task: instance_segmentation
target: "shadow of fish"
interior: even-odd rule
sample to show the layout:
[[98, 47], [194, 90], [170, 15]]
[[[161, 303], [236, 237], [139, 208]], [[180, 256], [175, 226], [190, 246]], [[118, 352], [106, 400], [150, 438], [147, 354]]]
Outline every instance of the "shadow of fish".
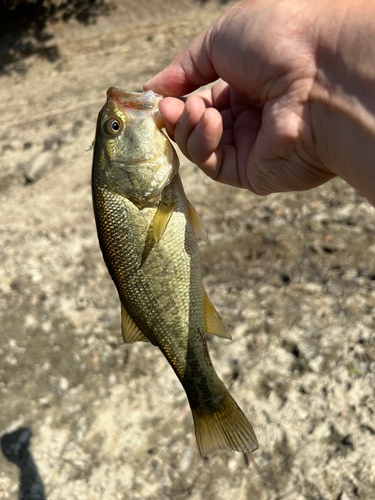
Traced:
[[30, 427], [23, 427], [11, 433], [4, 434], [1, 438], [1, 449], [4, 456], [11, 462], [17, 465], [20, 471], [19, 500], [45, 500], [46, 498], [43, 483], [29, 448], [32, 433]]
[[169, 140], [162, 132], [163, 123], [158, 110], [158, 104], [162, 98], [151, 91], [143, 93], [129, 92], [111, 88], [107, 94], [107, 102], [99, 113], [94, 150], [92, 177], [93, 204], [99, 240], [105, 262], [118, 291], [121, 303], [123, 337], [125, 342], [148, 341], [159, 347], [171, 365], [185, 389], [193, 415], [198, 446], [202, 455], [206, 456], [221, 448], [247, 452], [253, 451], [259, 446], [251, 425], [215, 372], [208, 352], [205, 334], [209, 333], [230, 338], [226, 328], [204, 291], [201, 278], [197, 238], [206, 239], [206, 233], [198, 214], [186, 198], [178, 172], [178, 158]]

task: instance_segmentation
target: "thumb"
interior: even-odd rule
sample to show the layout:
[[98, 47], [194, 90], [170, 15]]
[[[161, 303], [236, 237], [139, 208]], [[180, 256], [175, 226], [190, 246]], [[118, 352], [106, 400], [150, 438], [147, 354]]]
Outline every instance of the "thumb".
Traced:
[[213, 32], [215, 29], [215, 22], [196, 38], [185, 48], [179, 53], [165, 69], [149, 80], [144, 85], [144, 90], [151, 90], [163, 95], [180, 96], [191, 92], [203, 85], [210, 83], [219, 78], [212, 63], [212, 48]]

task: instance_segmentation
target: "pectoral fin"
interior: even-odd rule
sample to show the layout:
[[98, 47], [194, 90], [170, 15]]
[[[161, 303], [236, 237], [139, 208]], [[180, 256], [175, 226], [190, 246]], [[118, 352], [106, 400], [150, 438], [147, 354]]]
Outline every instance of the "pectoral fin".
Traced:
[[122, 320], [121, 322], [123, 339], [125, 343], [133, 343], [139, 341], [148, 342], [148, 339], [143, 335], [139, 329], [135, 324], [121, 303], [121, 314]]
[[206, 292], [204, 292], [205, 319], [205, 329], [206, 333], [219, 336], [220, 337], [230, 339], [232, 338], [225, 325], [221, 317], [216, 310], [208, 297]]
[[197, 238], [202, 240], [206, 242], [208, 241], [208, 236], [205, 228], [204, 227], [203, 222], [200, 216], [196, 210], [190, 202], [188, 200], [188, 211], [191, 223], [194, 231]]
[[158, 243], [162, 237], [173, 212], [174, 207], [174, 203], [166, 205], [161, 202], [156, 212], [153, 222], [153, 232], [154, 238], [156, 243]]

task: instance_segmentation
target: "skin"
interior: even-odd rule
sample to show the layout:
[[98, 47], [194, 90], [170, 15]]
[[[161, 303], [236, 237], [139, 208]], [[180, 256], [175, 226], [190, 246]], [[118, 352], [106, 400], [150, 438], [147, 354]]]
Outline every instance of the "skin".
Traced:
[[189, 97], [186, 102], [170, 97], [161, 101], [160, 110], [168, 133], [177, 143], [185, 155], [200, 167], [206, 174], [220, 182], [247, 189], [261, 196], [276, 192], [308, 190], [339, 175], [375, 205], [375, 3], [369, 0], [249, 0], [232, 7], [177, 55], [167, 68], [147, 82], [143, 87], [164, 95], [179, 96], [192, 92], [201, 86], [218, 80], [211, 88]]

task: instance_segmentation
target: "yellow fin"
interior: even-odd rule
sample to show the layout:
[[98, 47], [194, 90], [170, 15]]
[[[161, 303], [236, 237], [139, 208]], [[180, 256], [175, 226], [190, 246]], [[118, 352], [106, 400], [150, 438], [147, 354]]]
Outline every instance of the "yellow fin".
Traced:
[[195, 426], [196, 436], [198, 447], [202, 456], [207, 456], [217, 451], [226, 449], [246, 453], [255, 451], [258, 447], [258, 443], [253, 429], [250, 423], [228, 391], [223, 384], [223, 398], [214, 408], [192, 409]]
[[203, 222], [200, 216], [196, 210], [190, 202], [188, 200], [188, 211], [190, 220], [194, 231], [197, 238], [202, 240], [206, 242], [207, 244], [208, 240], [208, 237], [207, 232], [203, 224]]
[[121, 322], [123, 339], [125, 343], [131, 343], [135, 342], [140, 341], [148, 342], [148, 339], [143, 335], [139, 329], [135, 324], [121, 303], [121, 312], [122, 320]]
[[224, 338], [231, 339], [231, 335], [228, 331], [226, 326], [223, 321], [221, 317], [214, 307], [209, 298], [206, 292], [204, 292], [205, 321], [205, 332], [214, 335]]
[[166, 205], [167, 204], [160, 203], [156, 212], [153, 222], [153, 232], [154, 238], [156, 243], [158, 243], [163, 235], [173, 212], [174, 207], [174, 203]]

